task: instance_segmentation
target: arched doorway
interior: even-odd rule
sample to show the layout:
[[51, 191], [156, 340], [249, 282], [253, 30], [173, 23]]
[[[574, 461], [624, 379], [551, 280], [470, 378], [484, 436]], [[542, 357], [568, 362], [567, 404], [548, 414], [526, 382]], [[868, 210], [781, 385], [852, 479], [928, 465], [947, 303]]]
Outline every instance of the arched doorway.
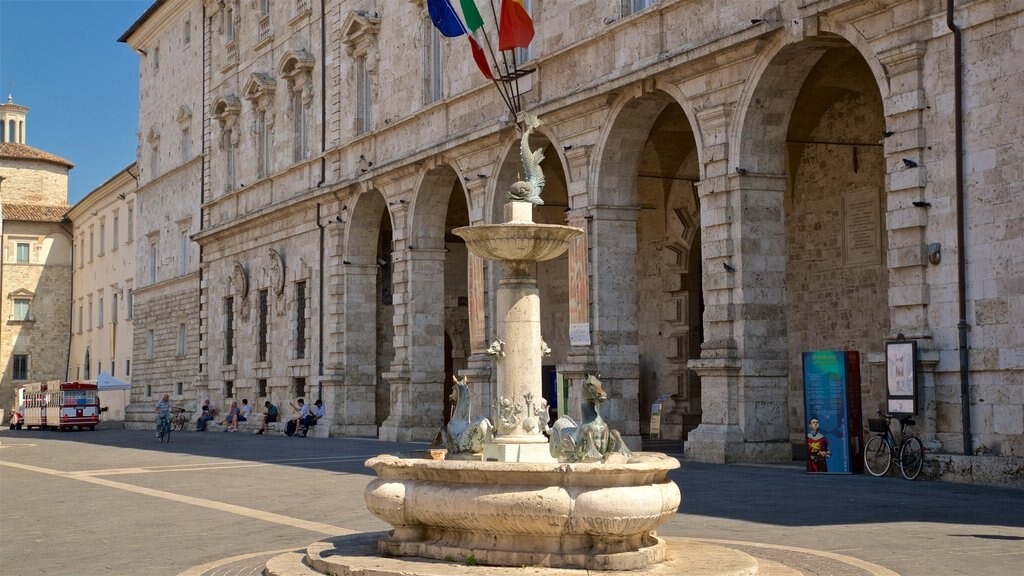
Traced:
[[344, 272], [344, 320], [346, 328], [343, 332], [346, 374], [342, 398], [345, 405], [340, 408], [347, 434], [373, 435], [390, 414], [390, 388], [383, 376], [394, 359], [394, 331], [391, 266], [391, 244], [392, 230], [391, 217], [382, 194], [376, 190], [367, 190], [341, 207], [342, 219], [349, 219], [342, 268]]
[[[741, 223], [744, 250], [738, 258], [759, 280], [758, 318], [744, 330], [744, 359], [774, 362], [781, 377], [769, 375], [760, 383], [761, 406], [747, 406], [751, 418], [741, 418], [745, 437], [768, 440], [788, 437], [799, 453], [804, 445], [805, 427], [802, 352], [818, 350], [859, 350], [865, 388], [864, 411], [874, 412], [873, 398], [885, 392], [872, 384], [867, 352], [880, 352], [889, 327], [887, 249], [885, 214], [885, 163], [882, 145], [885, 128], [882, 98], [875, 77], [862, 55], [840, 36], [827, 35], [784, 47], [767, 64], [751, 96], [744, 122], [738, 163], [745, 175], [735, 177], [744, 207], [758, 207], [757, 214]], [[785, 426], [776, 425], [776, 416], [783, 419]]]
[[[452, 376], [465, 367], [469, 356], [468, 251], [463, 240], [452, 233], [453, 229], [469, 225], [469, 210], [465, 191], [455, 171], [445, 164], [429, 170], [422, 181], [413, 206], [413, 226], [410, 239], [411, 260], [409, 305], [410, 341], [409, 359], [415, 386], [423, 391], [415, 397], [417, 404], [415, 408], [439, 428], [447, 419], [448, 385]], [[451, 348], [446, 347], [446, 340], [450, 340]]]
[[700, 378], [686, 367], [689, 360], [698, 357], [703, 336], [701, 287], [700, 206], [695, 186], [700, 174], [697, 144], [693, 129], [681, 106], [667, 93], [656, 92], [622, 103], [604, 140], [600, 159], [598, 183], [593, 199], [591, 232], [595, 349], [598, 366], [620, 406], [607, 411], [619, 415], [615, 425], [627, 435], [650, 434], [651, 404], [665, 398], [660, 437], [681, 439], [701, 421]]

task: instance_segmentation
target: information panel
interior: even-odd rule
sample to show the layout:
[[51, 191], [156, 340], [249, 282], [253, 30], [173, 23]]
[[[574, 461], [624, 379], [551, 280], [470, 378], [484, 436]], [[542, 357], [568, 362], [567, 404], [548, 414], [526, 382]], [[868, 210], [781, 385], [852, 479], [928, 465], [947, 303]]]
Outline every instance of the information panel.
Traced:
[[816, 351], [803, 353], [803, 365], [805, 404], [807, 457], [807, 473], [850, 473], [861, 471], [861, 456], [859, 354], [854, 351]]

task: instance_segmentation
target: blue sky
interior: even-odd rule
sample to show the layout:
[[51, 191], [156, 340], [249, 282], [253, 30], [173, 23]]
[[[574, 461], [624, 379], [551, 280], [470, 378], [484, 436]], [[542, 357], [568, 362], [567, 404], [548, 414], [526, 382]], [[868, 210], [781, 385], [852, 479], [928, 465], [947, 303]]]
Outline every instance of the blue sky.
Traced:
[[152, 0], [0, 0], [0, 85], [3, 101], [7, 101], [9, 81], [15, 103], [29, 107], [26, 128], [26, 144], [66, 159], [76, 164], [69, 177], [69, 203], [73, 204], [133, 161], [137, 144], [138, 116], [138, 57], [127, 45], [116, 41], [150, 5]]

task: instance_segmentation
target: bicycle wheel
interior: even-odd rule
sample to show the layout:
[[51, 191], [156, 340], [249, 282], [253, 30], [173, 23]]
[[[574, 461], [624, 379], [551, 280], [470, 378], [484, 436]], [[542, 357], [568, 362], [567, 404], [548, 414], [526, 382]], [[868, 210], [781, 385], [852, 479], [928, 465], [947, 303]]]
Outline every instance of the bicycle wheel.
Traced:
[[884, 441], [882, 436], [874, 435], [868, 441], [865, 446], [864, 453], [864, 462], [866, 470], [873, 476], [880, 477], [886, 474], [891, 466], [892, 454], [889, 445]]
[[909, 437], [903, 439], [900, 446], [899, 463], [902, 475], [909, 480], [913, 480], [917, 478], [923, 468], [924, 458], [924, 447], [920, 440], [916, 437]]

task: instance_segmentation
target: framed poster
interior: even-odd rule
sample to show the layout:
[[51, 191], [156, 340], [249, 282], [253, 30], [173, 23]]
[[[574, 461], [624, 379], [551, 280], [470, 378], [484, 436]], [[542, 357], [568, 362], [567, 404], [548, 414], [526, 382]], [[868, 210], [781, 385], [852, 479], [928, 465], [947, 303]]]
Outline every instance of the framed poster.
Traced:
[[807, 449], [808, 453], [807, 473], [853, 473], [849, 422], [847, 358], [848, 353], [843, 351], [815, 351], [802, 353], [803, 368]]
[[887, 409], [890, 414], [916, 414], [917, 368], [917, 341], [900, 340], [886, 343]]

